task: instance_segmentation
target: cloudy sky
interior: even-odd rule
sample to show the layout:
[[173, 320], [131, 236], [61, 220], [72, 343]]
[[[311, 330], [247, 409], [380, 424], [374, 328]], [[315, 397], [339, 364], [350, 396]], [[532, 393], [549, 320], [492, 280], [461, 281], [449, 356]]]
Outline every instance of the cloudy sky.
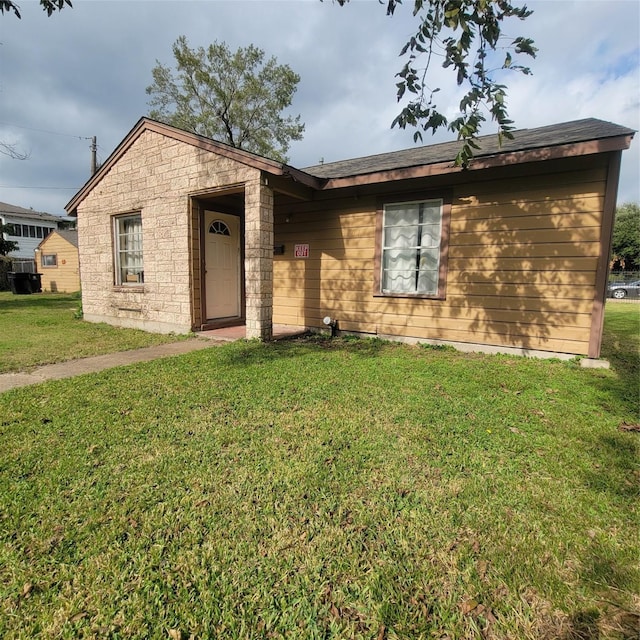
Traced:
[[[306, 123], [305, 137], [289, 149], [290, 163], [298, 167], [412, 147], [412, 132], [389, 128], [397, 112], [394, 75], [401, 69], [399, 50], [416, 29], [409, 0], [390, 18], [377, 0], [352, 0], [345, 8], [332, 1], [306, 0], [74, 0], [74, 6], [48, 18], [35, 0], [18, 0], [23, 19], [7, 14], [0, 16], [0, 140], [30, 154], [23, 162], [0, 154], [0, 201], [64, 216], [64, 206], [90, 176], [90, 136], [98, 137], [98, 161], [104, 161], [148, 108], [145, 89], [151, 82], [151, 71], [157, 60], [172, 65], [171, 45], [184, 34], [193, 48], [224, 40], [232, 49], [253, 44], [290, 66], [302, 77], [291, 109]], [[531, 64], [533, 76], [507, 75], [509, 112], [518, 128], [534, 127], [592, 116], [640, 130], [640, 2], [636, 0], [532, 0], [526, 4], [535, 11], [526, 21], [507, 24], [506, 35], [533, 37], [540, 52]], [[638, 134], [624, 154], [618, 202], [640, 202], [640, 138]], [[436, 69], [431, 83], [441, 87], [440, 107], [452, 117], [460, 95], [445, 70]], [[452, 139], [445, 131], [434, 138], [425, 136], [425, 144]]]

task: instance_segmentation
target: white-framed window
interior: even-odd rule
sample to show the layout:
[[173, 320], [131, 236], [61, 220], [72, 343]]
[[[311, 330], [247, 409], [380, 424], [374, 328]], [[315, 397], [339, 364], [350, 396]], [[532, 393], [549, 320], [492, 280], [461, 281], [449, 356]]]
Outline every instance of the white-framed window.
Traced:
[[373, 293], [374, 297], [409, 297], [442, 300], [446, 299], [446, 286], [448, 262], [448, 251], [452, 196], [450, 188], [434, 192], [417, 192], [382, 197], [378, 200], [376, 220], [376, 239], [374, 263]]
[[443, 207], [444, 203], [442, 199], [432, 199], [383, 204], [382, 241], [380, 284], [380, 292], [384, 294], [395, 294], [437, 296], [439, 292], [443, 222]]
[[142, 230], [142, 217], [140, 213], [114, 216], [114, 247], [115, 269], [115, 285], [141, 285], [144, 281]]
[[57, 254], [41, 254], [41, 265], [43, 268], [50, 267], [57, 267]]

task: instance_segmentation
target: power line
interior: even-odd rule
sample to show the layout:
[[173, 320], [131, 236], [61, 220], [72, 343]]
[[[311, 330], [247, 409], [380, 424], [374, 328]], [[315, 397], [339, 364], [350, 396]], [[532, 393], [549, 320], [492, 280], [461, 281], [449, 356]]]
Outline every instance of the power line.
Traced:
[[[79, 136], [35, 128], [22, 126], [0, 121], [0, 125], [18, 128], [31, 131], [72, 138], [80, 140], [90, 140], [91, 162], [90, 167], [91, 175], [95, 174], [97, 170], [97, 149], [98, 149], [96, 136]], [[27, 188], [25, 187], [14, 187], [17, 188]]]
[[52, 190], [72, 190], [77, 191], [81, 188], [77, 187], [64, 187], [42, 186], [24, 186], [0, 185], [0, 188], [11, 189], [29, 189]]
[[93, 138], [91, 137], [82, 136], [63, 133], [56, 132], [35, 128], [18, 125], [5, 122], [0, 122], [0, 125], [23, 129], [26, 130], [54, 135], [65, 137], [69, 137], [82, 140], [90, 140]]

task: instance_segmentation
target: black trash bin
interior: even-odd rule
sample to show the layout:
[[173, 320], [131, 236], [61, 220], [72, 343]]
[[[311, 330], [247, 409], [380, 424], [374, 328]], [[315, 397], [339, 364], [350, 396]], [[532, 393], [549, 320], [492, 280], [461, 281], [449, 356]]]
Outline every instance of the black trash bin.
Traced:
[[38, 293], [42, 292], [41, 277], [42, 274], [36, 273], [29, 273], [29, 279], [30, 283], [31, 293]]
[[8, 278], [11, 290], [13, 294], [32, 294], [30, 276], [33, 274], [26, 273], [8, 272]]

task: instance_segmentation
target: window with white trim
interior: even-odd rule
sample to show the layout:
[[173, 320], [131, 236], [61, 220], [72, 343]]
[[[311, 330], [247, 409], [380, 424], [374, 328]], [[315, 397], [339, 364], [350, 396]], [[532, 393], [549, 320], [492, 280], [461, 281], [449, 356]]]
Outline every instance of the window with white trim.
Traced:
[[25, 225], [17, 223], [11, 223], [6, 225], [5, 231], [9, 236], [44, 239], [54, 230], [53, 228], [31, 225]]
[[41, 267], [57, 267], [57, 254], [41, 254]]
[[383, 210], [380, 291], [384, 294], [395, 294], [436, 296], [439, 292], [443, 222], [443, 199], [435, 199], [385, 204]]
[[142, 234], [142, 219], [141, 214], [132, 214], [124, 216], [114, 217], [114, 243], [115, 265], [115, 285], [141, 285], [144, 281]]

